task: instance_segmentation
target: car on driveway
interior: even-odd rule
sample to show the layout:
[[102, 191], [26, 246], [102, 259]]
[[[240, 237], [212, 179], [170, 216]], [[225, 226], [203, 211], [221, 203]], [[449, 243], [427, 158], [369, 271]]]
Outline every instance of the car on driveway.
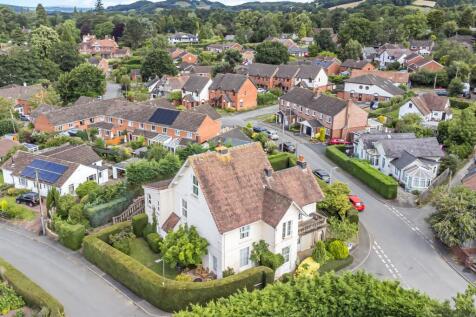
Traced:
[[349, 200], [350, 202], [356, 210], [360, 212], [364, 211], [365, 207], [365, 205], [361, 199], [356, 195], [349, 195]]
[[20, 204], [23, 203], [31, 207], [35, 206], [39, 204], [39, 196], [37, 193], [33, 192], [27, 192], [16, 197], [16, 203]]
[[266, 89], [262, 88], [258, 88], [257, 91], [259, 93], [265, 93], [268, 91]]
[[269, 139], [270, 138], [272, 140], [278, 140], [279, 138], [279, 136], [275, 130], [268, 130], [264, 132], [268, 133], [267, 134]]
[[263, 132], [267, 132], [267, 129], [263, 127], [258, 126], [254, 126], [253, 129], [254, 132], [258, 133]]
[[290, 142], [283, 142], [285, 143], [281, 143], [279, 147], [282, 150], [280, 151], [286, 152], [295, 153], [296, 150], [294, 145]]
[[349, 145], [352, 143], [347, 141], [346, 141], [343, 139], [335, 138], [331, 138], [327, 143], [327, 145]]
[[319, 178], [325, 182], [329, 184], [331, 180], [329, 173], [326, 170], [322, 169], [314, 169], [313, 172], [314, 175]]

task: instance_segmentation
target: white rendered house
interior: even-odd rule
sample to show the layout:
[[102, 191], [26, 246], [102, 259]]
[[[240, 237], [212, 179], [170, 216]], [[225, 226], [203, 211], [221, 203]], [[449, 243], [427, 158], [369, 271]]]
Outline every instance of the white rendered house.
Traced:
[[429, 93], [425, 93], [418, 96], [413, 97], [399, 108], [399, 118], [411, 113], [416, 114], [422, 117], [424, 122], [429, 122], [433, 121], [436, 122], [448, 120], [452, 119], [452, 114], [450, 106], [449, 98], [444, 96], [439, 96], [436, 94], [431, 92]]
[[223, 270], [231, 268], [237, 273], [255, 266], [249, 259], [253, 243], [263, 240], [269, 244], [270, 252], [283, 254], [285, 262], [276, 272], [277, 277], [295, 269], [298, 258], [298, 252], [312, 247], [317, 240], [325, 238], [326, 218], [316, 213], [316, 203], [323, 198], [323, 193], [305, 162], [301, 160], [298, 166], [279, 171], [274, 171], [259, 143], [251, 143], [227, 149], [222, 147], [216, 152], [209, 152], [189, 157], [173, 180], [144, 185], [145, 209], [151, 224], [154, 212], [157, 220], [157, 230], [162, 236], [184, 224], [196, 227], [200, 235], [209, 242], [208, 253], [203, 259], [203, 266], [208, 268], [221, 279]]
[[323, 68], [315, 65], [302, 65], [295, 77], [294, 82], [295, 80], [295, 87], [300, 85], [306, 88], [313, 89], [313, 90], [327, 87], [328, 83], [328, 77]]

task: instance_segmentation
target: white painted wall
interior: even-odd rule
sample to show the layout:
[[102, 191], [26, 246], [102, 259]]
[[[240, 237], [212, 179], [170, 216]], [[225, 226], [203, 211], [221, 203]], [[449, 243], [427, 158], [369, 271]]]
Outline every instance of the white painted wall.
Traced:
[[419, 115], [424, 119], [422, 120], [429, 121], [431, 118], [431, 114], [430, 114], [426, 116], [423, 115], [418, 108], [413, 102], [414, 101], [410, 100], [408, 101], [400, 107], [399, 112], [399, 118], [401, 118], [405, 115], [410, 114], [415, 114]]
[[322, 69], [321, 69], [315, 78], [310, 79], [308, 78], [302, 78], [296, 77], [295, 80], [295, 86], [299, 85], [302, 82], [307, 83], [305, 84], [309, 87], [316, 88], [327, 86], [328, 82], [328, 77], [324, 70]]
[[394, 95], [391, 94], [379, 87], [374, 85], [366, 85], [355, 83], [345, 83], [344, 86], [344, 91], [349, 93], [353, 92], [355, 94], [362, 94], [373, 95], [377, 94], [378, 96], [382, 96], [388, 98], [392, 98]]

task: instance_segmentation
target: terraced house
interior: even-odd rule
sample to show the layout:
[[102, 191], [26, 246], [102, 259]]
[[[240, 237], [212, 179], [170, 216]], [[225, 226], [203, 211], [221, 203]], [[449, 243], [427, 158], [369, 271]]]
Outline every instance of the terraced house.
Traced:
[[218, 74], [213, 80], [213, 82], [209, 88], [209, 101], [212, 106], [223, 108], [232, 108], [238, 111], [255, 108], [257, 105], [257, 90], [254, 84], [245, 75], [228, 73], [226, 74]]
[[148, 143], [159, 143], [168, 142], [173, 149], [183, 141], [202, 143], [215, 136], [220, 132], [221, 123], [211, 118], [207, 114], [197, 111], [180, 111], [162, 106], [158, 106], [156, 102], [134, 103], [121, 99], [112, 99], [110, 100], [95, 100], [78, 103], [69, 107], [51, 109], [38, 115], [34, 122], [35, 130], [45, 132], [59, 132], [74, 129], [85, 130], [89, 128], [97, 128], [100, 136], [109, 144], [116, 144], [129, 141], [139, 136], [144, 136]]

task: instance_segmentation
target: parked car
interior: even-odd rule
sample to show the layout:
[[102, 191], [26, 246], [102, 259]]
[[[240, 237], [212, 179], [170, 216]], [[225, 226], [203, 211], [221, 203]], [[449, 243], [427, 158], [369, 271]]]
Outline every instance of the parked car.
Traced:
[[21, 121], [28, 122], [29, 120], [26, 116], [22, 115], [20, 115], [19, 118]]
[[278, 140], [279, 138], [279, 136], [275, 130], [267, 130], [266, 132], [268, 136], [271, 140]]
[[313, 169], [313, 174], [317, 177], [321, 179], [325, 182], [329, 184], [331, 181], [330, 175], [329, 174], [326, 170], [322, 169], [315, 169], [314, 171]]
[[286, 152], [295, 153], [296, 149], [294, 145], [290, 142], [283, 142], [285, 143], [281, 143], [279, 149], [280, 147], [281, 151]]
[[335, 138], [331, 138], [328, 142], [327, 144], [330, 145], [349, 145], [353, 143], [346, 141], [343, 139]]
[[262, 88], [258, 88], [257, 91], [259, 93], [265, 93], [268, 91], [266, 89]]
[[39, 204], [39, 196], [37, 193], [33, 192], [29, 192], [22, 194], [17, 197], [16, 198], [16, 203], [20, 204], [22, 203], [26, 204], [31, 207], [35, 206]]
[[448, 91], [445, 89], [436, 89], [434, 90], [437, 95], [440, 96], [448, 96]]
[[360, 212], [365, 210], [365, 205], [359, 197], [355, 195], [349, 195], [349, 200], [355, 209]]
[[253, 129], [254, 132], [258, 133], [262, 132], [266, 132], [267, 130], [266, 128], [258, 126], [254, 126]]

